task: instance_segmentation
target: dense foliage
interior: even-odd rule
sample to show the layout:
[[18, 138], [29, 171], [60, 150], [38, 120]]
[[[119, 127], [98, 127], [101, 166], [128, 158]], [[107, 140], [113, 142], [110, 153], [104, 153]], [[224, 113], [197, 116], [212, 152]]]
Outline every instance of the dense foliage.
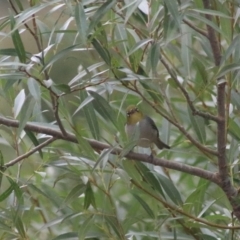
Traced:
[[[238, 198], [240, 121], [238, 117], [240, 106], [239, 81], [240, 39], [239, 19], [240, 13], [239, 0], [108, 0], [104, 1], [90, 0], [75, 1], [67, 0], [9, 0], [8, 11], [1, 12], [0, 27], [0, 125], [1, 174], [0, 211], [0, 239], [165, 239], [198, 239], [211, 240], [240, 238], [240, 202]], [[134, 145], [126, 136], [124, 129], [126, 119], [125, 110], [129, 104], [138, 105], [141, 110], [152, 117], [159, 129], [161, 139], [171, 146], [170, 150], [156, 150], [156, 158], [149, 158], [150, 150], [137, 147], [131, 152]]]

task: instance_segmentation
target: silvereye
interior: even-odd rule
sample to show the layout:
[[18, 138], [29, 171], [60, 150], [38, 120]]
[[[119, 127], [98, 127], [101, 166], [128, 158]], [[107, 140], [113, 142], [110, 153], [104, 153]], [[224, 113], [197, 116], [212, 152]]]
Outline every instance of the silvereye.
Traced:
[[143, 115], [143, 114], [136, 106], [132, 105], [126, 109], [127, 118], [127, 122], [125, 126], [125, 130], [128, 136], [132, 136], [136, 130], [137, 125], [139, 128], [139, 139], [137, 143], [138, 146], [146, 148], [151, 147], [152, 143], [153, 143], [160, 149], [166, 148], [169, 149], [170, 147], [166, 144], [161, 141], [159, 137], [159, 132], [154, 122], [149, 116]]

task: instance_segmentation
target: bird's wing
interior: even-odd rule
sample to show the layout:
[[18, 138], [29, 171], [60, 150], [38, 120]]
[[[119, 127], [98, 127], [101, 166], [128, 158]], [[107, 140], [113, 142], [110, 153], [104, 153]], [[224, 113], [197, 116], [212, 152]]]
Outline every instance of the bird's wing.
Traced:
[[155, 123], [149, 116], [145, 116], [148, 121], [149, 122], [153, 129], [157, 131], [157, 136], [159, 136], [159, 132], [157, 127]]

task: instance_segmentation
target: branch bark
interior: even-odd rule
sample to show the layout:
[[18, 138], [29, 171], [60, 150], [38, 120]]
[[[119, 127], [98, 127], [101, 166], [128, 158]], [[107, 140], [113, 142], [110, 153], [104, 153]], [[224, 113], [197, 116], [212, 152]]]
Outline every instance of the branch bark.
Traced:
[[[154, 165], [168, 168], [183, 172], [206, 179], [219, 185], [219, 178], [215, 173], [185, 164], [167, 160], [155, 157], [151, 158], [147, 155], [134, 152], [130, 152], [124, 156], [127, 158], [138, 161], [155, 164]], [[40, 133], [52, 136], [55, 139], [60, 139], [76, 143], [78, 143], [77, 139], [74, 134], [68, 133], [64, 136], [60, 130], [53, 125], [53, 127], [49, 127], [41, 126], [35, 123], [27, 123], [24, 128], [24, 130], [32, 131], [36, 133]], [[95, 150], [102, 151], [102, 150], [111, 148], [113, 147], [109, 145], [95, 140], [86, 139], [89, 143]], [[19, 121], [10, 119], [4, 117], [0, 117], [0, 124], [11, 127], [18, 128], [19, 124]], [[111, 152], [111, 153], [116, 155], [120, 155], [123, 149], [115, 147]], [[4, 167], [8, 167], [11, 162], [8, 162]]]
[[[233, 208], [233, 212], [236, 217], [240, 220], [240, 200], [238, 191], [234, 187], [231, 183], [230, 179], [228, 175], [228, 168], [226, 154], [226, 137], [227, 131], [226, 127], [225, 104], [225, 90], [226, 82], [224, 79], [218, 78], [217, 81], [217, 102], [218, 116], [219, 120], [217, 123], [217, 127], [218, 161], [219, 169], [218, 173], [220, 181], [220, 187], [222, 188], [230, 202]], [[211, 46], [214, 58], [215, 64], [216, 66], [220, 66], [221, 59], [221, 55], [220, 42], [219, 43], [215, 30], [211, 26], [207, 25], [208, 38]], [[202, 0], [205, 9], [211, 9], [210, 0]], [[205, 16], [209, 21], [213, 21], [213, 17], [207, 13]]]
[[56, 140], [56, 139], [57, 138], [53, 137], [40, 144], [34, 148], [33, 148], [28, 152], [16, 158], [9, 162], [4, 165], [4, 168], [7, 168], [16, 164], [17, 163], [30, 156], [37, 151], [48, 145], [52, 142]]

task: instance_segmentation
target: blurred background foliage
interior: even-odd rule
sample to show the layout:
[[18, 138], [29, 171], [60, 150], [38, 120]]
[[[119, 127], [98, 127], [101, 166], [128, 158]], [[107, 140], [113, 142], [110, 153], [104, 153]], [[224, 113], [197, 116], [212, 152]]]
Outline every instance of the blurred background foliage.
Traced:
[[[79, 144], [58, 140], [11, 167], [2, 173], [0, 204], [0, 239], [150, 239], [199, 239], [210, 240], [239, 238], [239, 232], [227, 227], [238, 223], [231, 215], [231, 208], [225, 195], [219, 187], [209, 181], [184, 173], [130, 160], [111, 154], [109, 150], [98, 152], [91, 148], [84, 138], [89, 138], [127, 149], [128, 141], [124, 133], [125, 109], [129, 104], [135, 104], [154, 119], [159, 129], [162, 140], [170, 145], [171, 149], [157, 152], [158, 157], [217, 172], [216, 157], [197, 148], [186, 135], [187, 132], [200, 143], [212, 149], [216, 149], [217, 140], [215, 123], [193, 114], [177, 82], [183, 85], [196, 109], [216, 115], [216, 79], [225, 76], [227, 82], [226, 105], [228, 128], [227, 142], [229, 174], [234, 185], [239, 183], [239, 171], [238, 166], [240, 130], [239, 111], [240, 106], [239, 83], [239, 71], [240, 49], [239, 26], [240, 0], [211, 0], [212, 10], [204, 10], [202, 0], [163, 0], [149, 1], [141, 0], [107, 1], [85, 0], [80, 1], [62, 0], [42, 1], [2, 0], [0, 24], [0, 115], [20, 121], [20, 129], [0, 126], [1, 164], [5, 164], [28, 151], [50, 137], [44, 134], [29, 133], [22, 130], [27, 121], [56, 129], [57, 122], [52, 98], [59, 102], [58, 111], [64, 129], [77, 137]], [[206, 24], [210, 25], [216, 32], [221, 45], [222, 57], [220, 67], [216, 68], [209, 41], [206, 37]], [[214, 21], [206, 20], [205, 13], [213, 16]], [[135, 148], [135, 151], [150, 153], [146, 149]], [[169, 70], [162, 64], [161, 59], [168, 63]]]

